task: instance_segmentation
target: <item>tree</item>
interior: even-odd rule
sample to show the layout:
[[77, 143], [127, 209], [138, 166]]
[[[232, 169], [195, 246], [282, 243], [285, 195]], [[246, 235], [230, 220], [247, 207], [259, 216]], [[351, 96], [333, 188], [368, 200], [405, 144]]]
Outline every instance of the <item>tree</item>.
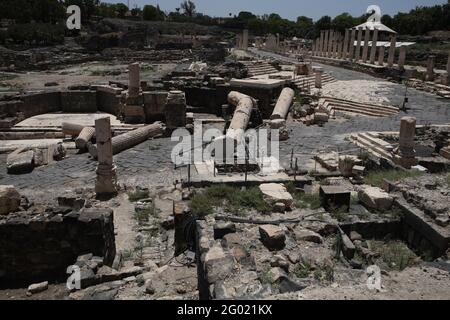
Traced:
[[299, 16], [297, 19], [296, 26], [297, 24], [299, 35], [301, 35], [302, 37], [306, 37], [308, 36], [313, 32], [314, 28], [314, 24], [312, 19], [305, 16]]
[[345, 30], [353, 27], [359, 24], [356, 18], [355, 18], [351, 15], [349, 13], [345, 12], [335, 17], [332, 21], [332, 27], [340, 32], [345, 32]]
[[185, 15], [189, 17], [193, 17], [195, 13], [196, 7], [195, 3], [193, 1], [189, 0], [186, 0], [180, 4], [181, 9], [183, 10]]
[[143, 19], [149, 21], [159, 21], [164, 20], [164, 14], [159, 8], [152, 5], [145, 5], [143, 9]]
[[119, 18], [124, 18], [125, 16], [128, 11], [128, 8], [125, 4], [119, 3], [115, 5], [115, 10]]
[[332, 21], [330, 16], [323, 16], [315, 23], [315, 27], [317, 31], [331, 29], [332, 25]]
[[246, 22], [254, 18], [256, 18], [256, 16], [250, 12], [245, 11], [241, 11], [241, 13], [240, 11], [237, 18], [243, 21], [247, 21]]

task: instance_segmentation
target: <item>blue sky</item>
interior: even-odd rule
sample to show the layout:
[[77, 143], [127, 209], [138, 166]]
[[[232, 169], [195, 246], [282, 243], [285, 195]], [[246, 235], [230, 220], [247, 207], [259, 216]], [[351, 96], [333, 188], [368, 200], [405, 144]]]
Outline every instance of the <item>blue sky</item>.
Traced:
[[[197, 11], [213, 16], [226, 16], [230, 13], [236, 14], [241, 11], [250, 11], [255, 14], [276, 13], [285, 18], [293, 20], [302, 15], [308, 16], [317, 19], [324, 15], [329, 15], [333, 17], [343, 12], [348, 12], [356, 16], [362, 15], [365, 12], [368, 5], [375, 4], [380, 6], [383, 14], [394, 14], [400, 11], [407, 12], [417, 6], [428, 6], [447, 3], [447, 0], [341, 0], [238, 0], [194, 0], [197, 7]], [[179, 7], [181, 0], [129, 0], [131, 8], [135, 4], [141, 7], [146, 4], [159, 4], [162, 10], [167, 11], [174, 11], [174, 8]], [[101, 0], [104, 2], [116, 3], [121, 2], [127, 4], [127, 0]]]

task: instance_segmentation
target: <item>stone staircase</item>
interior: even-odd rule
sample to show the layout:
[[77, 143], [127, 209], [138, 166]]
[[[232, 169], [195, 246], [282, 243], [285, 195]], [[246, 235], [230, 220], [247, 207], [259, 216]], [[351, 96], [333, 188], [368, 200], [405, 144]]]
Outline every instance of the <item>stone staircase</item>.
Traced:
[[267, 62], [265, 61], [241, 61], [241, 62], [245, 67], [248, 71], [248, 76], [250, 77], [262, 75], [267, 74], [271, 74], [276, 73], [279, 71]]
[[331, 114], [335, 111], [349, 112], [368, 116], [379, 117], [387, 117], [392, 116], [398, 114], [399, 110], [398, 108], [391, 106], [387, 106], [370, 104], [357, 102], [346, 100], [330, 97], [322, 97], [319, 101], [319, 107], [326, 109]]
[[[299, 89], [303, 90], [307, 90], [311, 88], [314, 88], [315, 84], [315, 76], [314, 74], [312, 75], [307, 75], [309, 76], [303, 75], [297, 76], [293, 82]], [[322, 75], [322, 85], [327, 85], [325, 84], [336, 82], [336, 79], [335, 79], [329, 74], [325, 72]]]
[[393, 158], [391, 152], [393, 146], [387, 142], [379, 138], [379, 134], [375, 132], [362, 132], [360, 133], [355, 133], [351, 134], [350, 138], [354, 144], [375, 156], [379, 158], [383, 158], [393, 162]]

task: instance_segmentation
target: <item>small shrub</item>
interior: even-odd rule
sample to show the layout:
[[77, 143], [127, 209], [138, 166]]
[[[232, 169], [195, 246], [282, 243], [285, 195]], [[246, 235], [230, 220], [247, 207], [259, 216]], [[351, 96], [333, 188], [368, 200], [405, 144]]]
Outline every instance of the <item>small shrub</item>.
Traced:
[[193, 213], [201, 217], [211, 214], [213, 211], [214, 207], [224, 206], [225, 210], [231, 213], [240, 215], [249, 209], [254, 209], [263, 214], [271, 211], [270, 207], [264, 200], [262, 192], [257, 187], [253, 187], [244, 189], [237, 188], [225, 185], [215, 185], [205, 189], [203, 192], [199, 192], [192, 198], [190, 207]]
[[151, 206], [144, 209], [139, 210], [135, 211], [135, 217], [138, 222], [146, 222], [149, 220], [150, 216], [156, 217], [157, 211], [155, 207], [153, 206]]
[[414, 177], [418, 177], [424, 174], [423, 173], [415, 170], [404, 171], [396, 170], [386, 170], [384, 171], [375, 171], [371, 172], [364, 177], [364, 182], [367, 184], [378, 187], [381, 187], [384, 179], [394, 182], [396, 182], [406, 178]]
[[136, 190], [136, 191], [128, 193], [128, 197], [131, 202], [134, 202], [139, 200], [144, 199], [149, 197], [149, 191], [147, 190]]
[[190, 208], [193, 214], [194, 214], [199, 217], [204, 217], [208, 215], [213, 213], [213, 205], [214, 207], [213, 199], [209, 198], [207, 195], [202, 192], [198, 193], [196, 193], [192, 198], [190, 202]]
[[308, 278], [313, 270], [313, 268], [309, 262], [305, 261], [301, 263], [299, 263], [297, 264], [294, 269], [293, 272], [298, 278]]
[[379, 254], [382, 260], [389, 268], [401, 271], [410, 266], [414, 265], [417, 260], [417, 256], [408, 248], [406, 244], [400, 241], [390, 241], [386, 242], [376, 241], [370, 241], [370, 247], [374, 252]]

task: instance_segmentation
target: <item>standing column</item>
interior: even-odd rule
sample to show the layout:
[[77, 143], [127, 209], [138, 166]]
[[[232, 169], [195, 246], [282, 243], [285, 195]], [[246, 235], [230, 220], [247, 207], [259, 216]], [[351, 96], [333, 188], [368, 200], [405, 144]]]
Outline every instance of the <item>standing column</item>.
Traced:
[[341, 59], [342, 55], [343, 43], [343, 38], [341, 34], [340, 35], [339, 40], [337, 48], [336, 58], [339, 59]]
[[374, 33], [373, 34], [371, 50], [370, 55], [370, 64], [375, 64], [375, 59], [377, 47], [378, 37], [378, 29], [374, 29]]
[[332, 51], [334, 40], [334, 30], [330, 30], [329, 37], [328, 48], [327, 53], [327, 57], [332, 57]]
[[314, 72], [315, 70], [315, 87], [319, 89], [323, 88], [322, 87], [322, 80], [323, 68], [321, 67], [315, 67]]
[[281, 34], [277, 33], [276, 38], [276, 51], [277, 53], [280, 47], [280, 35]]
[[378, 65], [383, 66], [384, 66], [385, 47], [383, 44], [381, 47], [380, 45], [378, 60]]
[[338, 51], [338, 49], [340, 41], [340, 34], [337, 32], [335, 32], [335, 41], [333, 49], [333, 58], [339, 58], [337, 57]]
[[414, 143], [416, 124], [416, 118], [412, 117], [403, 117], [401, 120], [399, 138], [399, 146], [394, 152], [394, 162], [408, 169], [417, 164], [417, 161], [415, 157]]
[[359, 29], [358, 27], [358, 31], [357, 42], [355, 52], [355, 62], [358, 62], [360, 60], [361, 52], [361, 45], [363, 32], [363, 28], [361, 26]]
[[131, 97], [135, 97], [139, 95], [140, 83], [140, 70], [139, 63], [133, 63], [129, 65], [129, 82], [128, 95]]
[[321, 31], [320, 34], [319, 47], [319, 51], [317, 55], [320, 56], [322, 55], [323, 48], [324, 36], [324, 31]]
[[329, 30], [327, 30], [325, 31], [324, 40], [324, 45], [323, 49], [322, 56], [326, 56], [327, 55], [328, 45]]
[[248, 29], [244, 29], [243, 32], [243, 38], [242, 36], [243, 42], [242, 49], [246, 50], [248, 49], [248, 45], [249, 31]]
[[365, 63], [367, 62], [368, 52], [368, 48], [370, 37], [370, 30], [368, 27], [365, 32], [364, 43], [363, 51], [362, 55], [362, 59], [363, 63]]
[[355, 52], [355, 41], [356, 31], [357, 30], [353, 29], [351, 30], [351, 34], [349, 46], [349, 52], [348, 59], [349, 61], [353, 60]]
[[427, 69], [426, 80], [429, 81], [433, 81], [434, 79], [434, 74], [435, 60], [435, 56], [433, 55], [429, 55], [427, 63]]
[[396, 43], [396, 35], [392, 35], [391, 37], [391, 41], [389, 50], [388, 61], [388, 67], [391, 68], [393, 67], [395, 57]]
[[406, 56], [406, 46], [401, 46], [400, 49], [398, 64], [399, 69], [402, 70], [404, 69], [405, 62]]
[[450, 53], [448, 57], [447, 67], [447, 71], [446, 84], [447, 86], [450, 85]]
[[349, 38], [350, 34], [349, 33], [349, 29], [346, 29], [344, 39], [342, 52], [341, 57], [342, 59], [346, 59], [348, 55], [348, 50]]
[[109, 196], [117, 194], [116, 173], [116, 169], [113, 160], [113, 155], [111, 137], [110, 117], [105, 117], [96, 120], [95, 123], [96, 140], [98, 163], [96, 172], [97, 176], [95, 186], [95, 191], [98, 197]]

